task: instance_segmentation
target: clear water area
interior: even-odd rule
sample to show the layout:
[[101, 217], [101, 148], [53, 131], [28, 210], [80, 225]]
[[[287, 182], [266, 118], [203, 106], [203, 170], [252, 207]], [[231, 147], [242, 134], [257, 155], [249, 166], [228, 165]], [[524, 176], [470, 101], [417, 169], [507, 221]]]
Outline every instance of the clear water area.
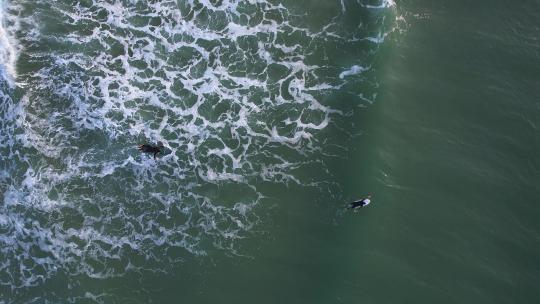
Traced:
[[[8, 303], [76, 302], [131, 303], [223, 302], [296, 303], [537, 303], [535, 288], [539, 283], [538, 238], [538, 141], [540, 47], [537, 39], [539, 5], [532, 0], [516, 6], [506, 2], [418, 1], [357, 3], [352, 1], [264, 2], [117, 2], [113, 6], [101, 1], [10, 2], [8, 28], [22, 47], [17, 63], [16, 89], [5, 85], [2, 107], [2, 210], [0, 222], [2, 300]], [[136, 152], [135, 143], [162, 140], [168, 151], [157, 162]], [[370, 192], [374, 195], [373, 204], [357, 213], [343, 212], [344, 203]]]

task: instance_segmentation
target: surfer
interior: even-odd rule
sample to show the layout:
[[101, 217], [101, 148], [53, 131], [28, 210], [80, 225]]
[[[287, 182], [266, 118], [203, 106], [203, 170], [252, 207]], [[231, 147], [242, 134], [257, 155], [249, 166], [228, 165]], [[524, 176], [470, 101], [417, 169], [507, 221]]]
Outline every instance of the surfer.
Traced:
[[148, 144], [144, 144], [138, 145], [138, 149], [143, 152], [146, 153], [153, 153], [154, 157], [154, 159], [156, 159], [156, 155], [161, 152], [162, 152], [163, 147], [164, 147], [162, 142], [160, 141], [157, 146], [153, 146]]
[[353, 202], [349, 204], [349, 208], [347, 209], [355, 209], [366, 206], [371, 203], [370, 202], [371, 194], [366, 197], [366, 198], [359, 200]]

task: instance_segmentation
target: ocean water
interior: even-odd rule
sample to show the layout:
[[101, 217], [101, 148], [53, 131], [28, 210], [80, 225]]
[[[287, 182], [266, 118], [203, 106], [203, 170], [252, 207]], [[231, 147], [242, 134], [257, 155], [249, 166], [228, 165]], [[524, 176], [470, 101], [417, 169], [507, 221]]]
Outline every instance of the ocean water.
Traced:
[[[0, 93], [0, 303], [514, 303], [538, 303], [536, 287], [540, 282], [539, 168], [540, 68], [540, 2], [529, 0], [518, 4], [506, 1], [344, 0], [275, 1], [271, 0], [53, 0], [3, 0], [0, 18]], [[138, 153], [137, 144], [163, 142], [167, 149], [157, 159]], [[347, 202], [372, 193], [373, 203], [355, 213], [344, 210]]]

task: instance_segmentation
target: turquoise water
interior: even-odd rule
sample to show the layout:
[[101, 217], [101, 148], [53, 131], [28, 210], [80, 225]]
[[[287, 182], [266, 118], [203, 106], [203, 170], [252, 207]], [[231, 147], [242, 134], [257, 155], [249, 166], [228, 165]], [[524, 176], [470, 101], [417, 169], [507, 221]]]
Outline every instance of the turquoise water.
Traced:
[[[1, 112], [0, 179], [0, 303], [279, 303], [537, 303], [540, 277], [538, 207], [539, 164], [537, 130], [540, 94], [540, 5], [533, 0], [515, 4], [499, 1], [303, 1], [37, 1], [15, 0], [5, 2], [0, 45], [3, 71]], [[135, 150], [138, 143], [162, 141], [168, 149], [156, 160]], [[372, 193], [374, 203], [354, 214], [343, 209], [347, 202]]]

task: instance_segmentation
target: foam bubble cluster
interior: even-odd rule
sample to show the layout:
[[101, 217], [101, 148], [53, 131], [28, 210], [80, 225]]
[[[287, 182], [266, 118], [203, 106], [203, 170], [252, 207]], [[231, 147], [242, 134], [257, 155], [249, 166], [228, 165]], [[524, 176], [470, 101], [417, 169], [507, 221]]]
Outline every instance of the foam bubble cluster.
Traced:
[[15, 12], [19, 7], [11, 4], [9, 8], [7, 2], [2, 0], [0, 3], [0, 72], [9, 85], [13, 86], [17, 76], [16, 67], [17, 56], [20, 51], [20, 47], [14, 37], [14, 32], [17, 31], [19, 26], [17, 18], [12, 14], [8, 14], [8, 12]]
[[[374, 35], [384, 35], [379, 19], [354, 21], [358, 11], [391, 7], [394, 2], [386, 1], [377, 7], [339, 2], [332, 16], [312, 16], [300, 13], [291, 5], [270, 1], [213, 0], [161, 1], [19, 1], [20, 37], [25, 51], [20, 55], [28, 64], [18, 78], [20, 94], [5, 86], [2, 107], [2, 169], [0, 179], [3, 196], [0, 218], [0, 283], [12, 290], [38, 285], [59, 274], [97, 278], [114, 277], [145, 266], [137, 257], [153, 261], [158, 268], [181, 261], [183, 254], [204, 256], [211, 247], [238, 254], [237, 241], [247, 236], [260, 219], [257, 211], [265, 196], [257, 185], [263, 182], [312, 186], [324, 181], [328, 170], [318, 156], [327, 142], [319, 133], [335, 124], [346, 111], [329, 97], [352, 83], [361, 83], [370, 65], [366, 62], [376, 50]], [[137, 143], [162, 141], [168, 151], [157, 160], [139, 154], [135, 147]], [[294, 175], [296, 170], [314, 163], [320, 172], [316, 179]], [[181, 249], [182, 253], [172, 253], [171, 248]]]

